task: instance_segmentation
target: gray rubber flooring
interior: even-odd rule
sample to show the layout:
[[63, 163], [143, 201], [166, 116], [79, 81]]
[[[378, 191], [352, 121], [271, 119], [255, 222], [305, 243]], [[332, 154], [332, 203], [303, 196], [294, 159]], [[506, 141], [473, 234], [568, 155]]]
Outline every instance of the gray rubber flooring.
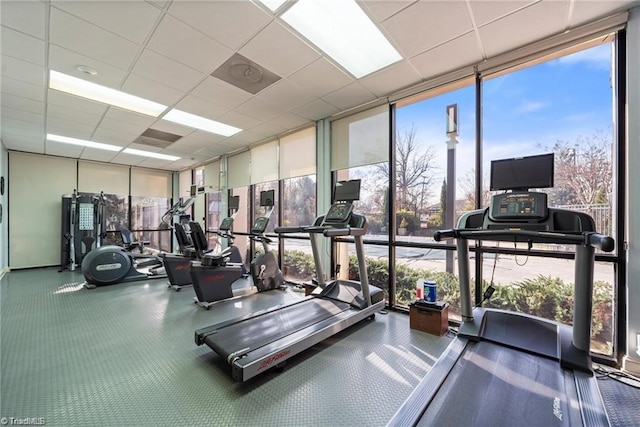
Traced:
[[194, 330], [208, 325], [299, 298], [300, 294], [289, 291], [275, 291], [242, 297], [219, 303], [208, 312], [192, 303], [194, 292], [190, 287], [177, 292], [168, 288], [164, 280], [134, 282], [87, 290], [82, 287], [83, 277], [79, 272], [58, 272], [54, 268], [9, 272], [0, 282], [1, 383], [0, 390], [0, 416], [9, 424], [27, 420], [31, 425], [64, 426], [198, 426], [374, 426], [386, 424], [450, 342], [450, 337], [438, 337], [409, 329], [409, 317], [400, 313], [378, 314], [374, 321], [364, 321], [289, 360], [284, 372], [269, 372], [244, 384], [232, 381], [227, 365], [206, 346], [199, 347], [194, 344]]

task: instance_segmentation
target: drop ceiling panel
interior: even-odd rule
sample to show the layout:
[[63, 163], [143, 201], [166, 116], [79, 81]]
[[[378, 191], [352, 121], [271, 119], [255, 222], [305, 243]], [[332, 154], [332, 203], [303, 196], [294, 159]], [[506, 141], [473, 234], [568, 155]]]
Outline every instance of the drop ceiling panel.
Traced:
[[469, 33], [423, 53], [411, 59], [411, 62], [422, 76], [426, 78], [433, 76], [441, 75], [481, 61], [482, 57], [475, 34]]
[[43, 87], [40, 85], [34, 85], [10, 78], [5, 75], [3, 69], [0, 89], [1, 87], [2, 94], [7, 94], [22, 97], [41, 102], [44, 102], [45, 97]]
[[128, 69], [131, 63], [140, 50], [139, 46], [123, 38], [83, 21], [55, 8], [51, 8], [50, 27], [50, 41], [54, 44], [120, 68]]
[[346, 110], [355, 106], [361, 105], [376, 99], [374, 95], [357, 82], [352, 83], [352, 84], [331, 93], [321, 98], [342, 110]]
[[[271, 118], [284, 113], [288, 110], [280, 104], [277, 104], [266, 99], [261, 98], [260, 96], [255, 96], [233, 110], [239, 112], [263, 121], [267, 121]], [[269, 97], [269, 99], [273, 99], [273, 97]]]
[[519, 0], [497, 1], [470, 1], [469, 5], [475, 21], [476, 26], [482, 26], [490, 22], [511, 14], [532, 4], [540, 0]]
[[11, 119], [33, 124], [35, 125], [42, 126], [44, 125], [44, 115], [27, 111], [12, 108], [2, 105], [1, 110], [1, 115], [3, 119]]
[[157, 169], [172, 169], [172, 161], [170, 161], [159, 159], [139, 157], [141, 161], [136, 166]]
[[194, 96], [188, 95], [174, 107], [180, 110], [214, 120], [229, 110], [228, 106], [223, 103], [217, 102], [210, 102], [204, 99]]
[[272, 16], [264, 11], [252, 2], [228, 1], [202, 1], [200, 2], [173, 2], [169, 9], [169, 13], [215, 40], [231, 49], [236, 50], [263, 28], [272, 20]]
[[594, 17], [603, 17], [611, 15], [611, 11], [621, 11], [635, 2], [632, 0], [619, 1], [615, 0], [609, 0], [607, 1], [574, 1], [569, 23], [569, 28], [574, 28], [580, 25], [585, 24], [593, 20]]
[[[95, 126], [52, 116], [48, 116], [47, 119], [46, 132], [49, 133], [81, 139], [90, 139], [95, 127]], [[106, 141], [98, 141], [101, 142], [108, 142]]]
[[81, 112], [85, 114], [90, 114], [96, 116], [102, 116], [107, 111], [108, 105], [92, 101], [52, 89], [48, 89], [48, 94], [47, 98], [48, 104], [62, 107]]
[[306, 91], [319, 97], [351, 84], [355, 80], [333, 64], [324, 58], [320, 58], [290, 76], [290, 81], [304, 87]]
[[2, 25], [36, 37], [43, 40], [45, 39], [45, 28], [46, 6], [44, 3], [32, 1], [7, 1], [3, 0], [0, 5], [1, 11], [0, 15]]
[[110, 129], [103, 127], [98, 127], [93, 134], [92, 140], [105, 143], [119, 146], [126, 147], [134, 140], [139, 136], [135, 133], [129, 133], [122, 129], [118, 130]]
[[[127, 73], [125, 69], [118, 68], [100, 61], [52, 44], [49, 47], [49, 68], [75, 77], [83, 79], [112, 88], [118, 89]], [[94, 76], [89, 76], [82, 73], [76, 68], [79, 65], [85, 65], [95, 70], [99, 73]]]
[[282, 126], [278, 126], [270, 121], [267, 121], [251, 128], [250, 130], [255, 133], [261, 135], [266, 138], [266, 137], [279, 135], [285, 133], [288, 129]]
[[421, 76], [411, 64], [414, 61], [403, 60], [375, 73], [369, 75], [359, 80], [360, 84], [365, 88], [378, 97], [383, 97], [404, 88], [412, 86], [418, 83], [422, 80]]
[[3, 94], [1, 98], [3, 109], [5, 106], [11, 108], [18, 110], [25, 111], [37, 114], [44, 115], [44, 103], [42, 102], [19, 96], [8, 94]]
[[236, 111], [231, 111], [221, 115], [217, 121], [237, 127], [241, 129], [247, 129], [262, 122], [257, 119], [244, 114], [240, 113]]
[[45, 77], [45, 73], [44, 68], [22, 60], [4, 55], [1, 56], [2, 72], [2, 76], [41, 87], [44, 87]]
[[195, 70], [154, 52], [146, 48], [137, 60], [132, 73], [149, 79], [176, 89], [186, 92], [198, 85], [204, 79], [206, 75]]
[[80, 158], [84, 160], [96, 161], [105, 162], [110, 162], [116, 157], [116, 152], [102, 150], [89, 148], [85, 148]]
[[185, 136], [190, 134], [196, 130], [192, 128], [168, 121], [159, 119], [150, 128], [155, 129], [162, 131], [171, 133], [176, 135]]
[[79, 123], [94, 127], [97, 126], [101, 119], [101, 115], [96, 115], [73, 109], [51, 104], [49, 104], [47, 108], [47, 113], [49, 118], [57, 118]]
[[321, 56], [312, 48], [278, 22], [274, 21], [243, 47], [240, 49], [239, 53], [283, 78], [290, 75], [316, 60]]
[[104, 117], [105, 119], [110, 120], [116, 122], [135, 125], [140, 126], [146, 128], [150, 127], [157, 119], [149, 116], [125, 110], [116, 107], [110, 106], [108, 110]]
[[314, 93], [310, 91], [304, 86], [288, 80], [283, 80], [263, 90], [258, 96], [262, 99], [273, 102], [276, 102], [284, 108], [289, 110], [308, 103], [317, 98]]
[[231, 109], [251, 98], [253, 95], [228, 83], [210, 76], [203, 82], [190, 92], [190, 94], [216, 104], [224, 105]]
[[[516, 14], [512, 14], [479, 28], [478, 30], [484, 51], [489, 58], [527, 44], [564, 31], [567, 20], [569, 3], [565, 2], [546, 1], [534, 4], [520, 11]], [[537, 23], [531, 26], [533, 22]]]
[[3, 116], [0, 120], [2, 135], [6, 135], [19, 137], [38, 138], [44, 138], [44, 131], [30, 122], [15, 119]]
[[308, 119], [303, 118], [292, 113], [289, 113], [276, 117], [270, 120], [270, 123], [276, 126], [280, 126], [289, 129], [295, 129], [311, 123]]
[[85, 147], [74, 145], [61, 143], [54, 141], [47, 141], [45, 150], [46, 154], [51, 155], [80, 158], [81, 155]]
[[219, 142], [227, 138], [226, 137], [202, 131], [195, 131], [190, 134], [183, 137], [170, 146], [171, 149], [184, 150], [187, 148], [191, 150], [195, 150], [200, 149], [205, 147]]
[[9, 56], [43, 67], [45, 66], [45, 43], [40, 39], [6, 28], [2, 29], [1, 45], [3, 54]]
[[148, 127], [144, 125], [138, 125], [125, 122], [119, 120], [115, 120], [104, 117], [100, 122], [99, 129], [107, 129], [113, 131], [120, 131], [126, 134], [133, 135], [137, 136], [143, 133]]
[[149, 42], [148, 47], [185, 65], [204, 73], [209, 74], [233, 54], [233, 51], [173, 17], [169, 15], [165, 15]]
[[53, 0], [52, 5], [86, 21], [138, 44], [143, 43], [154, 26], [160, 15], [160, 11], [148, 3], [137, 1], [61, 1]]
[[401, 11], [416, 1], [417, 0], [395, 0], [391, 1], [369, 0], [361, 1], [358, 2], [366, 13], [376, 21], [381, 22]]
[[447, 2], [443, 1], [430, 1], [426, 2], [416, 2], [384, 22], [383, 26], [396, 43], [396, 45], [406, 57], [411, 57], [451, 39], [473, 30], [472, 23], [466, 6], [466, 2], [458, 1]]
[[3, 143], [7, 149], [29, 152], [43, 154], [45, 151], [44, 137], [33, 137], [21, 135], [14, 135], [10, 134], [6, 135], [3, 132]]
[[316, 100], [292, 110], [292, 112], [299, 116], [313, 121], [328, 117], [339, 112], [340, 110], [334, 106], [320, 99], [316, 99]]
[[168, 87], [160, 83], [132, 74], [130, 74], [122, 86], [121, 90], [130, 94], [138, 96], [169, 106], [173, 105], [185, 95], [184, 92]]

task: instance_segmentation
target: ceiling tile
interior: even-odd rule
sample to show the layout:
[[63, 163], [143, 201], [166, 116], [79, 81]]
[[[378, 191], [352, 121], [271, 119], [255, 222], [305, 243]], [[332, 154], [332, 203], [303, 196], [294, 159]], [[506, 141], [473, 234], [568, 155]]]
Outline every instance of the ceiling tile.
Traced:
[[252, 132], [248, 131], [243, 131], [233, 136], [232, 139], [235, 143], [243, 143], [247, 145], [255, 144], [265, 140], [264, 136], [256, 134]]
[[320, 99], [316, 99], [316, 100], [292, 110], [292, 112], [304, 118], [311, 120], [319, 120], [323, 118], [328, 117], [339, 112], [340, 110], [334, 106]]
[[213, 103], [201, 98], [189, 95], [188, 95], [174, 107], [180, 110], [214, 120], [219, 116], [228, 111], [229, 111], [228, 107], [222, 103]]
[[422, 80], [421, 76], [417, 73], [415, 68], [411, 65], [410, 61], [405, 60], [396, 63], [377, 72], [369, 75], [359, 80], [360, 84], [378, 97], [383, 97], [407, 87], [417, 84]]
[[54, 6], [104, 29], [125, 38], [138, 44], [142, 44], [160, 16], [161, 11], [148, 3], [137, 1], [65, 1], [54, 0], [50, 3]]
[[226, 137], [198, 130], [190, 134], [183, 137], [170, 146], [171, 148], [182, 149], [181, 147], [185, 147], [199, 149], [205, 147], [209, 145], [214, 144], [226, 139]]
[[273, 117], [284, 113], [288, 110], [281, 105], [280, 105], [260, 97], [254, 97], [234, 109], [234, 111], [253, 117], [259, 120], [266, 121]]
[[253, 95], [228, 83], [210, 76], [193, 90], [189, 93], [192, 95], [216, 104], [217, 105], [223, 105], [231, 109], [251, 98]]
[[92, 139], [94, 141], [125, 147], [129, 145], [132, 141], [136, 139], [138, 135], [134, 133], [129, 133], [122, 130], [117, 130], [109, 129], [102, 127], [100, 127], [95, 130]]
[[75, 121], [67, 120], [59, 117], [49, 116], [47, 118], [46, 129], [46, 133], [50, 133], [65, 136], [82, 139], [90, 139], [93, 133], [95, 126]]
[[243, 129], [247, 129], [260, 123], [261, 121], [254, 118], [235, 111], [231, 111], [224, 114], [217, 119], [223, 123]]
[[239, 53], [256, 63], [266, 68], [281, 77], [286, 77], [290, 75], [319, 58], [320, 54], [297, 36], [288, 31], [283, 25], [276, 21], [274, 21], [243, 47], [240, 49]]
[[1, 98], [2, 107], [7, 107], [18, 110], [25, 111], [41, 115], [44, 114], [44, 103], [42, 102], [19, 96], [8, 94], [3, 94]]
[[97, 126], [101, 119], [101, 115], [95, 115], [80, 111], [76, 109], [72, 109], [56, 105], [49, 104], [47, 108], [47, 116], [50, 118], [57, 118], [79, 123], [94, 127]]
[[47, 98], [48, 104], [63, 107], [87, 114], [91, 114], [95, 116], [102, 116], [108, 108], [106, 104], [99, 103], [52, 89], [48, 89], [48, 94]]
[[276, 125], [269, 121], [260, 124], [249, 129], [252, 132], [264, 136], [264, 137], [275, 136], [285, 133], [289, 129], [282, 126]]
[[17, 120], [30, 123], [41, 126], [44, 125], [44, 115], [27, 111], [15, 109], [4, 105], [3, 104], [0, 110], [0, 114], [3, 119], [10, 119]]
[[333, 92], [321, 98], [342, 110], [346, 110], [375, 100], [376, 98], [373, 94], [357, 82]]
[[[55, 45], [49, 45], [49, 68], [56, 71], [79, 78], [83, 79], [112, 88], [118, 89], [122, 83], [127, 73], [124, 69], [118, 68], [100, 61]], [[95, 70], [99, 73], [94, 76], [89, 76], [80, 72], [76, 67], [79, 65], [85, 65]]]
[[1, 36], [1, 50], [4, 55], [10, 56], [39, 66], [44, 67], [45, 63], [45, 42], [40, 39], [12, 30], [8, 28], [2, 27]]
[[132, 73], [155, 81], [176, 89], [187, 92], [193, 88], [200, 82], [205, 79], [206, 75], [154, 52], [146, 48], [137, 61], [132, 71]]
[[99, 129], [106, 129], [114, 131], [120, 131], [127, 134], [132, 135], [139, 135], [143, 133], [148, 127], [143, 125], [137, 124], [139, 125], [124, 122], [104, 117], [100, 122]]
[[272, 20], [272, 16], [252, 2], [230, 1], [217, 1], [183, 2], [173, 2], [169, 9], [169, 13], [215, 40], [231, 49], [236, 50], [263, 28]]
[[122, 91], [160, 103], [168, 106], [172, 106], [179, 100], [185, 96], [184, 92], [171, 88], [157, 82], [132, 74], [127, 77], [127, 78], [121, 89]]
[[413, 4], [387, 20], [382, 24], [404, 56], [409, 58], [451, 39], [473, 30], [472, 22], [467, 11], [466, 2], [458, 1], [428, 1], [426, 2], [417, 2]]
[[358, 3], [363, 9], [374, 21], [379, 22], [383, 21], [392, 16], [416, 1], [417, 0], [388, 0], [384, 1], [378, 0], [359, 0]]
[[[569, 2], [548, 1], [536, 3], [519, 11], [481, 27], [478, 30], [483, 49], [488, 58], [492, 57], [546, 37], [564, 32], [569, 8]], [[515, 27], [519, 31], [512, 31]], [[533, 21], [536, 25], [530, 25]], [[510, 35], [505, 38], [505, 34]]]
[[117, 122], [135, 125], [144, 127], [145, 129], [151, 126], [157, 119], [153, 117], [125, 110], [120, 109], [116, 107], [111, 106], [108, 110], [104, 117], [104, 118], [112, 121]]
[[410, 61], [418, 71], [425, 79], [444, 74], [481, 61], [482, 57], [477, 39], [474, 33], [469, 33], [430, 50], [414, 57]]
[[45, 153], [49, 155], [60, 156], [75, 158], [80, 158], [81, 155], [85, 147], [69, 144], [62, 143], [54, 141], [47, 140], [45, 144]]
[[317, 98], [312, 92], [302, 85], [293, 82], [288, 80], [283, 80], [261, 91], [258, 97], [264, 100], [279, 104], [279, 105], [288, 110], [295, 108], [308, 103]]
[[43, 67], [8, 56], [3, 54], [1, 57], [1, 64], [2, 76], [41, 87], [44, 87], [45, 79], [45, 72]]
[[233, 51], [173, 17], [166, 14], [162, 21], [147, 44], [148, 47], [187, 66], [207, 74], [209, 74], [233, 54]]
[[288, 80], [299, 85], [304, 87], [306, 91], [319, 97], [346, 86], [355, 81], [352, 77], [348, 75], [325, 58], [320, 58], [290, 76]]
[[56, 8], [51, 8], [50, 25], [50, 39], [51, 43], [112, 65], [119, 68], [128, 69], [141, 48], [134, 43], [72, 16]]
[[32, 140], [44, 139], [44, 130], [40, 127], [34, 126], [34, 123], [13, 119], [6, 117], [1, 117], [0, 122], [2, 132], [3, 140], [5, 140], [5, 136], [8, 138], [20, 138]]
[[43, 154], [45, 147], [44, 136], [35, 136], [35, 137], [27, 135], [9, 134], [3, 132], [2, 137], [5, 148], [13, 150], [36, 153]]
[[85, 160], [105, 162], [112, 162], [117, 155], [117, 153], [115, 152], [104, 150], [88, 148], [87, 146], [83, 151], [79, 159]]
[[9, 94], [35, 100], [43, 103], [45, 98], [44, 93], [44, 89], [42, 85], [34, 85], [14, 79], [5, 76], [3, 70], [0, 88], [3, 94]]
[[183, 136], [188, 135], [195, 131], [195, 129], [172, 122], [166, 120], [158, 119], [150, 128], [174, 134]]
[[636, 3], [634, 0], [609, 0], [605, 1], [574, 1], [569, 23], [571, 29], [594, 20], [594, 17], [601, 17], [603, 18], [612, 14], [613, 12], [622, 11]]
[[46, 24], [45, 26], [46, 6], [44, 3], [32, 1], [9, 1], [3, 0], [0, 5], [1, 11], [0, 15], [2, 25], [8, 27], [44, 40], [46, 36], [45, 32]]
[[303, 118], [292, 113], [286, 113], [286, 114], [276, 117], [270, 120], [270, 123], [276, 126], [281, 126], [287, 129], [295, 129], [300, 127], [311, 123], [310, 120]]
[[486, 0], [473, 0], [468, 3], [475, 21], [476, 26], [482, 26], [490, 22], [508, 15], [517, 11], [540, 0], [510, 0], [506, 1]]

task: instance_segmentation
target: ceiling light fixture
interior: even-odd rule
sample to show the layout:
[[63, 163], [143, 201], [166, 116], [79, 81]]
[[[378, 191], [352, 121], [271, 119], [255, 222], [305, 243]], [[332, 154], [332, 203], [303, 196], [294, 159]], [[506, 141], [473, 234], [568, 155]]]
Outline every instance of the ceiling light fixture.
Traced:
[[52, 134], [47, 134], [47, 140], [86, 147], [99, 149], [111, 151], [120, 151], [123, 147], [113, 145], [79, 139], [68, 137]]
[[319, 0], [299, 0], [282, 14], [281, 18], [303, 36], [336, 61], [355, 77], [360, 78], [385, 67], [402, 59], [402, 57], [360, 7], [355, 0], [333, 1]]
[[171, 109], [162, 119], [208, 132], [221, 135], [228, 137], [242, 131], [242, 129], [215, 121], [182, 111], [175, 109]]
[[96, 76], [98, 74], [97, 70], [85, 65], [77, 65], [76, 68], [79, 71], [84, 74], [92, 76]]
[[114, 106], [154, 117], [158, 117], [161, 113], [167, 109], [167, 106], [142, 98], [71, 76], [50, 69], [49, 87], [53, 89]]
[[180, 157], [162, 154], [161, 153], [149, 152], [141, 150], [134, 149], [128, 148], [123, 149], [123, 153], [154, 158], [160, 159], [164, 160], [175, 161], [180, 159]]

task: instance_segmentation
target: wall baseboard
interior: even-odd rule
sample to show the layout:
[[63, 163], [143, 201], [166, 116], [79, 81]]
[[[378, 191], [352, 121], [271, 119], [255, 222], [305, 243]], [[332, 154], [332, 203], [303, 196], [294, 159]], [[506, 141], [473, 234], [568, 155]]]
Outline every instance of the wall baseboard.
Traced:
[[7, 266], [0, 270], [0, 279], [2, 279], [6, 274], [10, 272], [10, 267]]
[[624, 359], [623, 364], [623, 370], [637, 376], [640, 376], [640, 359], [635, 358], [628, 356], [627, 355]]

